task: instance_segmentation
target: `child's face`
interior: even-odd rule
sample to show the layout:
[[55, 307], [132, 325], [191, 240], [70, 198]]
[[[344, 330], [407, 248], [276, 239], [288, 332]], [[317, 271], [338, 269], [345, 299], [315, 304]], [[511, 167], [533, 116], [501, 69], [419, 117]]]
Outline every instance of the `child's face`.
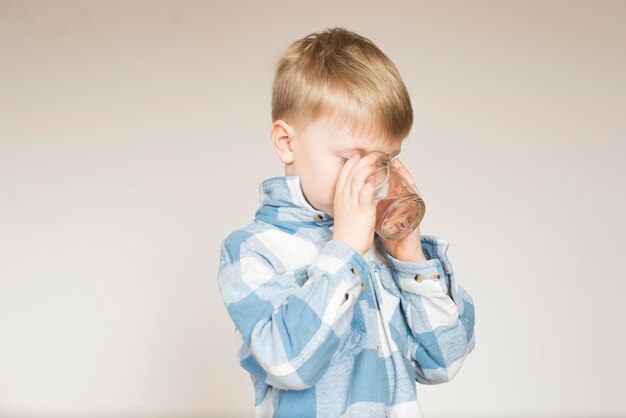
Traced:
[[308, 202], [315, 208], [325, 212], [334, 218], [334, 212], [333, 207], [336, 182], [341, 169], [347, 159], [356, 154], [362, 155], [368, 152], [377, 151], [387, 154], [391, 158], [400, 153], [400, 144], [393, 145], [385, 144], [382, 139], [362, 134], [352, 135], [348, 127], [340, 127], [327, 118], [321, 118], [308, 125], [304, 131], [297, 132], [297, 136], [292, 144], [293, 154], [293, 163], [286, 166], [286, 175], [296, 175], [300, 176], [304, 194]]

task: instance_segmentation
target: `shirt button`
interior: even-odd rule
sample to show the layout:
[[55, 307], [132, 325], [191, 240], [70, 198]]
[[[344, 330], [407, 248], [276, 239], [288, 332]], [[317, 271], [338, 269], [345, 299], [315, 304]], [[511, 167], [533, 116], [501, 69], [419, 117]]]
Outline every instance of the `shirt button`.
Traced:
[[415, 276], [415, 280], [418, 282], [422, 282], [424, 279], [424, 277], [422, 275], [418, 274]]
[[380, 351], [380, 347], [377, 343], [376, 348], [377, 349], [375, 350]]
[[440, 277], [438, 273], [433, 273], [431, 277], [431, 279], [435, 281], [440, 279]]
[[354, 267], [353, 268], [352, 266], [351, 271], [354, 275], [359, 275], [360, 272], [358, 268]]
[[316, 214], [314, 217], [316, 221], [321, 221], [323, 218], [324, 217], [320, 214]]
[[360, 285], [361, 289], [365, 290], [363, 289], [365, 289], [365, 285], [364, 282], [361, 282]]

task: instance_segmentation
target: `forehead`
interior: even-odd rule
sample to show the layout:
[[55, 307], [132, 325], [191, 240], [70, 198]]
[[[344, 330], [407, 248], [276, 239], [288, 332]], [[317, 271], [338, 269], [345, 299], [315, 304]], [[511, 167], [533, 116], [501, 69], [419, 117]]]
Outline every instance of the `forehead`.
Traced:
[[306, 128], [308, 136], [313, 140], [322, 143], [332, 150], [339, 152], [355, 152], [361, 154], [373, 151], [379, 151], [391, 155], [395, 155], [399, 153], [401, 148], [401, 144], [389, 144], [375, 134], [371, 126], [357, 127], [353, 130], [349, 124], [342, 124], [335, 120], [327, 118], [320, 118], [312, 123]]

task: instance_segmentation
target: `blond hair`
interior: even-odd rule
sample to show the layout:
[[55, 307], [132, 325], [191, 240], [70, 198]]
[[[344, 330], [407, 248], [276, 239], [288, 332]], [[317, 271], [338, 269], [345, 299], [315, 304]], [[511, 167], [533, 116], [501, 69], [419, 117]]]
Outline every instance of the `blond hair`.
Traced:
[[341, 27], [333, 27], [320, 32], [312, 33], [292, 43], [286, 50], [278, 62], [272, 88], [272, 121], [283, 119], [290, 123], [300, 123], [305, 126], [322, 116], [331, 117], [341, 125], [350, 127], [353, 133], [366, 131], [390, 144], [399, 143], [407, 137], [414, 121], [410, 97], [397, 69], [391, 60], [369, 39]]

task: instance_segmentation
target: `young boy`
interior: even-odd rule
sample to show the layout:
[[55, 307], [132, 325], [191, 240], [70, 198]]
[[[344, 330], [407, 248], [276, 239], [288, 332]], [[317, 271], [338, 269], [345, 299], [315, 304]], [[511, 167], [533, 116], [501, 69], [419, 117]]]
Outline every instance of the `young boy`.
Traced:
[[[456, 283], [452, 267], [446, 255], [448, 242], [438, 237], [420, 234], [419, 227], [400, 240], [386, 241], [374, 233], [376, 210], [372, 189], [365, 179], [374, 172], [375, 150], [395, 158], [414, 121], [408, 92], [394, 64], [370, 40], [338, 26], [293, 42], [280, 60], [273, 84], [271, 142], [285, 169], [285, 176], [268, 178], [260, 184], [260, 206], [253, 222], [229, 234], [222, 242], [218, 280], [222, 297], [242, 342], [237, 361], [250, 373], [256, 396], [255, 417], [422, 417], [414, 383], [439, 384], [452, 380], [474, 346], [474, 304], [468, 293]], [[392, 161], [410, 184], [416, 184], [397, 158]]]

